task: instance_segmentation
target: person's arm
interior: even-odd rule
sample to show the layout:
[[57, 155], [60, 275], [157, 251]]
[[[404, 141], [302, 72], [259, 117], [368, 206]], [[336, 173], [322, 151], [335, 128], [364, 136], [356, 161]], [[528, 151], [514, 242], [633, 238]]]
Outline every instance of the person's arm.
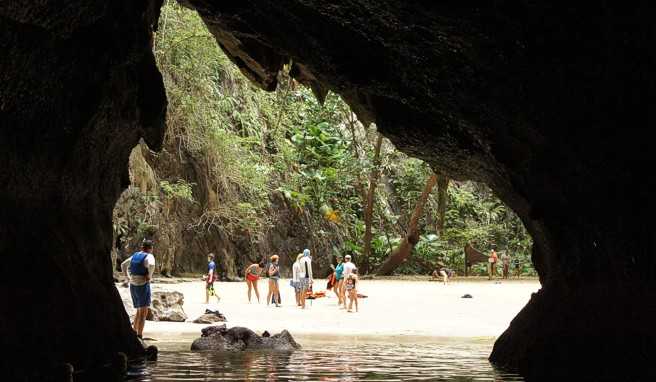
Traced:
[[247, 266], [244, 271], [244, 276], [246, 277], [250, 271], [250, 269], [254, 266], [256, 265], [254, 264], [250, 264], [252, 265]]
[[267, 273], [269, 277], [272, 276], [275, 271], [274, 270], [274, 266], [275, 265], [271, 264], [268, 269]]
[[129, 257], [121, 263], [121, 270], [124, 275], [127, 283], [129, 281], [129, 277], [128, 270], [130, 262], [131, 262], [132, 256]]
[[149, 283], [153, 276], [155, 268], [155, 259], [153, 255], [149, 254], [146, 258], [146, 265], [148, 272], [146, 279], [147, 283], [148, 281]]
[[307, 261], [308, 267], [309, 278], [310, 282], [313, 282], [313, 280], [312, 264], [311, 260], [309, 260]]

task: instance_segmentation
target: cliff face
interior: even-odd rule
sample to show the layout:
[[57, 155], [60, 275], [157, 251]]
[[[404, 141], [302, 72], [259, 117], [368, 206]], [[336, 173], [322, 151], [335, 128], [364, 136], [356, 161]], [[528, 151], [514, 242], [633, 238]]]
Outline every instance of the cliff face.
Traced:
[[[327, 274], [335, 248], [339, 248], [341, 237], [335, 226], [311, 215], [308, 211], [292, 207], [278, 191], [270, 195], [270, 205], [266, 213], [274, 224], [263, 229], [257, 234], [229, 225], [224, 217], [208, 217], [208, 212], [214, 211], [223, 203], [236, 203], [240, 200], [226, 200], [227, 196], [216, 191], [220, 188], [209, 174], [208, 165], [204, 158], [179, 149], [176, 145], [167, 144], [160, 153], [151, 152], [145, 144], [139, 144], [132, 151], [129, 162], [130, 185], [119, 198], [113, 212], [114, 234], [113, 259], [123, 259], [137, 250], [144, 237], [154, 240], [156, 244], [157, 271], [163, 275], [187, 274], [191, 273], [202, 274], [206, 272], [207, 254], [211, 252], [215, 253], [221, 279], [232, 280], [244, 276], [243, 271], [247, 266], [276, 254], [280, 256], [283, 274], [291, 276], [291, 267], [296, 255], [306, 248], [313, 248], [316, 271], [318, 275]], [[191, 189], [190, 200], [169, 194], [160, 186], [162, 181], [176, 182], [182, 178]]]
[[[381, 132], [405, 152], [419, 157], [456, 178], [487, 182], [522, 219], [534, 238], [534, 262], [544, 285], [496, 343], [491, 359], [500, 364], [518, 368], [530, 376], [593, 374], [609, 378], [655, 372], [649, 354], [656, 340], [651, 327], [656, 317], [653, 204], [649, 128], [654, 124], [654, 27], [650, 6], [617, 4], [555, 6], [521, 1], [442, 3], [352, 0], [337, 4], [310, 0], [288, 2], [187, 0], [183, 3], [197, 9], [222, 47], [252, 80], [269, 90], [276, 85], [276, 72], [284, 62], [293, 61], [292, 75], [322, 96], [328, 88], [342, 94], [363, 121], [375, 121]], [[0, 250], [6, 277], [0, 283], [1, 292], [10, 299], [2, 306], [0, 336], [19, 357], [36, 352], [46, 361], [95, 362], [118, 350], [138, 353], [118, 296], [110, 285], [111, 211], [122, 189], [128, 185], [127, 164], [130, 151], [142, 136], [152, 149], [160, 148], [166, 100], [149, 42], [160, 4], [156, 1], [70, 2], [66, 5], [6, 3], [0, 6], [0, 77], [0, 176], [2, 208], [0, 215]], [[47, 288], [22, 278], [28, 269], [32, 279], [49, 281]], [[37, 318], [45, 314], [53, 318], [45, 323]]]

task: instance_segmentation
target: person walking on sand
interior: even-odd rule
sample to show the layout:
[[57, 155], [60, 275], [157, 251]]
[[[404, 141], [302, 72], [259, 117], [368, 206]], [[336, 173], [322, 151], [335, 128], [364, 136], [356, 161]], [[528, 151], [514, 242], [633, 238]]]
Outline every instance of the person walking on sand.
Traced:
[[258, 303], [260, 302], [260, 297], [258, 287], [258, 281], [263, 270], [264, 266], [263, 262], [258, 263], [254, 263], [250, 265], [246, 268], [244, 272], [248, 289], [247, 296], [248, 294], [248, 302], [251, 303], [252, 290], [254, 290]]
[[209, 304], [209, 300], [210, 296], [215, 296], [219, 303], [220, 299], [214, 288], [214, 283], [217, 279], [218, 273], [216, 269], [216, 265], [214, 261], [215, 257], [214, 253], [208, 253], [208, 273], [202, 277], [206, 282], [205, 294], [206, 298], [205, 300], [205, 304]]
[[335, 273], [334, 271], [335, 278], [334, 291], [338, 298], [338, 306], [342, 305], [342, 298], [343, 290], [342, 292], [343, 284], [343, 276], [344, 264], [341, 256], [338, 256], [337, 259], [338, 264], [335, 268]]
[[[344, 258], [344, 262], [342, 266], [343, 270], [342, 274], [343, 278], [342, 286], [341, 290], [343, 307], [345, 310], [347, 306], [347, 291], [345, 287], [346, 281], [348, 277], [356, 268], [355, 264], [351, 260], [351, 255], [346, 255]], [[342, 307], [340, 304], [340, 310]]]
[[348, 295], [349, 300], [349, 304], [347, 312], [352, 312], [353, 304], [355, 301], [355, 308], [358, 313], [358, 306], [357, 287], [358, 279], [357, 272], [357, 268], [354, 268], [350, 274], [345, 278], [345, 288]]
[[279, 255], [274, 255], [270, 257], [271, 263], [268, 268], [267, 273], [269, 277], [269, 289], [267, 297], [267, 306], [272, 301], [276, 307], [279, 307], [281, 302], [279, 288], [280, 270], [278, 262], [279, 260]]
[[155, 268], [155, 259], [152, 253], [154, 244], [151, 240], [143, 240], [141, 251], [135, 253], [121, 263], [121, 269], [126, 278], [126, 283], [129, 283], [130, 292], [134, 308], [137, 310], [133, 324], [133, 328], [139, 339], [143, 339], [143, 331], [146, 319], [151, 303], [151, 291], [150, 284]]
[[496, 276], [496, 265], [498, 261], [498, 257], [496, 251], [496, 247], [497, 246], [493, 245], [492, 246], [489, 257], [488, 258], [488, 270], [489, 280], [493, 280], [491, 279]]
[[508, 279], [509, 277], [510, 264], [511, 260], [510, 255], [509, 256], [506, 250], [500, 257], [502, 265], [502, 275], [503, 279]]
[[313, 283], [312, 264], [310, 254], [310, 250], [306, 248], [303, 252], [303, 255], [299, 262], [300, 268], [299, 276], [300, 294], [300, 305], [301, 309], [305, 309], [306, 305], [306, 291], [310, 288]]
[[301, 287], [300, 278], [301, 268], [300, 261], [303, 257], [302, 253], [297, 255], [296, 261], [293, 263], [292, 270], [292, 276], [291, 285], [294, 289], [295, 293], [296, 306], [301, 306]]

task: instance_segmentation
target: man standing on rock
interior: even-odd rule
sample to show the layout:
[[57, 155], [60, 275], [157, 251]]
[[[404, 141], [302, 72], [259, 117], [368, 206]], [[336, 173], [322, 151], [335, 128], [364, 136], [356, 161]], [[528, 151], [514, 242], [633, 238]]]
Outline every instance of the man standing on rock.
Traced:
[[214, 261], [215, 255], [211, 252], [208, 256], [208, 274], [204, 276], [206, 283], [206, 299], [205, 304], [209, 304], [209, 300], [210, 296], [214, 296], [217, 298], [217, 302], [219, 302], [220, 298], [216, 292], [214, 288], [214, 282], [217, 278], [218, 273], [216, 269], [216, 265]]
[[121, 263], [121, 269], [129, 283], [130, 291], [134, 307], [137, 311], [133, 324], [133, 328], [139, 338], [143, 339], [143, 331], [145, 322], [151, 302], [151, 292], [150, 283], [155, 267], [155, 259], [152, 253], [153, 249], [153, 242], [150, 240], [144, 240], [142, 244], [142, 250], [137, 252]]

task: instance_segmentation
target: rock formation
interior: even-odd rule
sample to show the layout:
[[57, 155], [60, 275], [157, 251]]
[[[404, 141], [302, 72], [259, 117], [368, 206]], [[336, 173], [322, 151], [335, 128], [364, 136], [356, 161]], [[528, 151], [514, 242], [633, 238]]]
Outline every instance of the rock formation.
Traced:
[[292, 351], [302, 348], [295, 341], [289, 332], [284, 330], [280, 333], [270, 336], [260, 336], [248, 328], [240, 327], [235, 327], [228, 329], [224, 325], [207, 327], [202, 330], [202, 336], [194, 341], [191, 346], [191, 350], [208, 350], [222, 352], [236, 352], [248, 350]]
[[[501, 365], [518, 368], [527, 376], [598, 376], [623, 378], [656, 373], [651, 357], [656, 340], [652, 327], [656, 317], [653, 182], [650, 132], [655, 120], [653, 102], [656, 91], [653, 11], [648, 3], [553, 4], [521, 1], [471, 2], [414, 2], [355, 0], [340, 2], [305, 0], [285, 2], [184, 0], [184, 4], [197, 9], [224, 50], [249, 78], [267, 90], [276, 86], [276, 73], [283, 63], [293, 62], [292, 75], [322, 97], [329, 88], [343, 95], [363, 121], [375, 121], [381, 132], [402, 150], [429, 162], [436, 170], [455, 178], [486, 182], [521, 217], [534, 240], [533, 261], [543, 285], [496, 343], [491, 359]], [[109, 254], [112, 244], [111, 209], [128, 182], [127, 164], [130, 151], [141, 137], [155, 151], [160, 147], [166, 102], [162, 82], [151, 53], [150, 40], [161, 0], [71, 1], [65, 3], [8, 1], [0, 5], [0, 190], [0, 249], [4, 269], [0, 292], [8, 299], [0, 311], [0, 337], [12, 353], [0, 366], [13, 370], [37, 356], [45, 363], [91, 364], [104, 361], [120, 350], [129, 355], [142, 353], [112, 282]], [[48, 280], [47, 287], [24, 279], [27, 268], [31, 280]]]
[[204, 314], [199, 317], [192, 322], [196, 323], [205, 324], [210, 324], [218, 322], [223, 322], [227, 321], [226, 317], [221, 313], [217, 309], [216, 311], [208, 309], [206, 309]]
[[184, 296], [182, 293], [175, 291], [154, 291], [152, 294], [152, 303], [146, 320], [157, 321], [165, 321], [182, 322], [186, 321], [187, 316], [183, 308], [184, 300]]

